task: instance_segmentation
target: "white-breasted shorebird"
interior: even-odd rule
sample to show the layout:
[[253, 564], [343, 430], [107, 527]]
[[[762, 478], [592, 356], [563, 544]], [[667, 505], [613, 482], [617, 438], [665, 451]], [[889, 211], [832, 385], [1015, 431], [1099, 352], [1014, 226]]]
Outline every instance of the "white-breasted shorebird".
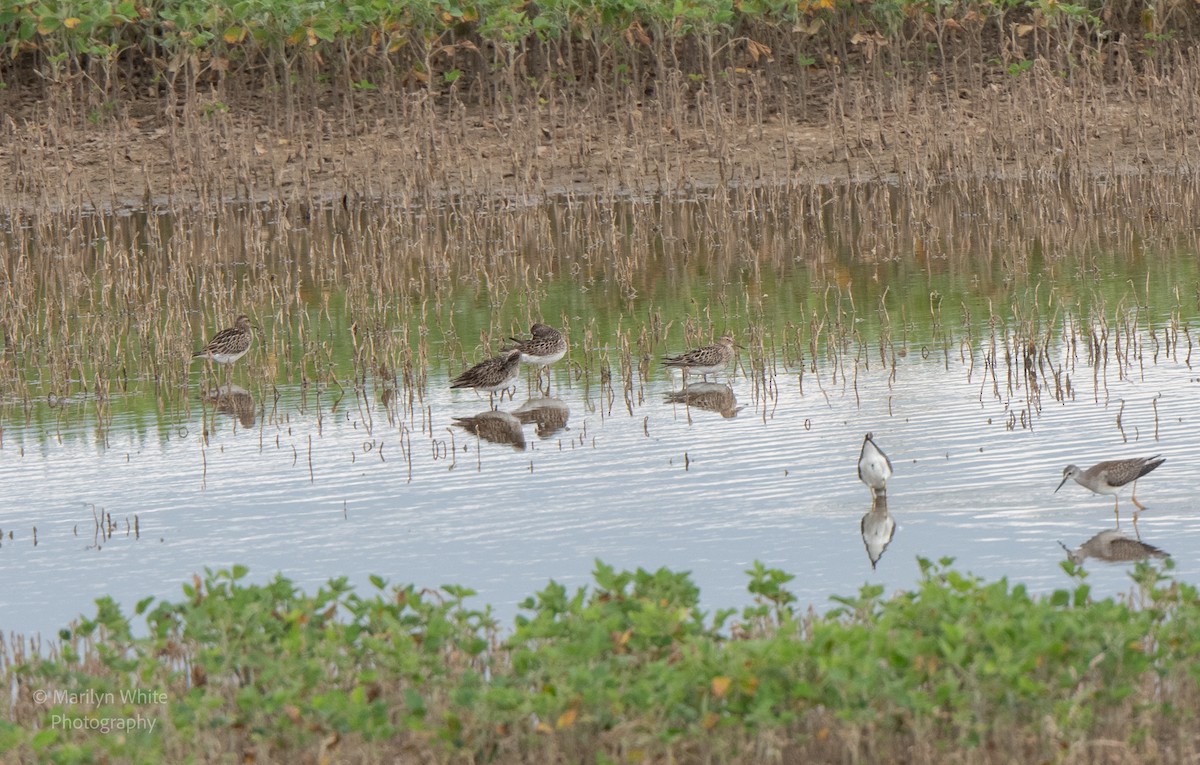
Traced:
[[192, 353], [192, 358], [202, 357], [219, 364], [231, 364], [246, 354], [250, 347], [253, 338], [252, 325], [249, 317], [244, 314], [237, 316], [233, 327], [224, 329], [219, 332], [202, 348]]
[[1063, 478], [1055, 492], [1062, 488], [1069, 478], [1095, 493], [1114, 496], [1114, 512], [1119, 520], [1119, 493], [1127, 484], [1132, 486], [1131, 500], [1138, 510], [1144, 510], [1145, 506], [1136, 499], [1136, 481], [1155, 469], [1166, 460], [1160, 456], [1156, 455], [1151, 457], [1104, 461], [1084, 470], [1072, 464], [1063, 469]]
[[872, 433], [868, 432], [864, 438], [858, 462], [858, 475], [861, 481], [872, 489], [873, 496], [879, 497], [886, 496], [886, 483], [893, 473], [892, 465], [886, 455], [874, 442]]
[[559, 361], [566, 353], [568, 348], [566, 339], [560, 331], [546, 324], [539, 322], [531, 325], [530, 330], [530, 338], [522, 339], [515, 337], [509, 337], [510, 341], [515, 344], [510, 348], [520, 351], [520, 362], [525, 364], [544, 367]]
[[[538, 322], [531, 325], [529, 339], [513, 337], [508, 338], [513, 344], [505, 350], [518, 350], [520, 354], [520, 362], [536, 368], [539, 376], [543, 370], [563, 358], [569, 348], [566, 339], [560, 331], [544, 323]], [[549, 388], [550, 378], [547, 372], [547, 392]]]
[[734, 356], [735, 341], [731, 336], [726, 335], [719, 338], [716, 343], [698, 348], [673, 356], [663, 356], [663, 362], [665, 366], [682, 370], [685, 385], [689, 374], [700, 374], [706, 382], [708, 374], [715, 374], [726, 368]]

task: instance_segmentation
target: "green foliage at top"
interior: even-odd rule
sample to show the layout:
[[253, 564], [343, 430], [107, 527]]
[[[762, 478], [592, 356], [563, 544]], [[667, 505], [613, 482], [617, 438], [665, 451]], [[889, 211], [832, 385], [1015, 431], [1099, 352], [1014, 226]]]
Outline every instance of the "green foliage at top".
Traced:
[[[214, 61], [264, 56], [305, 54], [317, 58], [336, 56], [347, 46], [391, 56], [412, 43], [443, 43], [470, 33], [506, 48], [535, 37], [544, 40], [566, 36], [587, 40], [594, 35], [610, 44], [649, 45], [648, 29], [657, 37], [675, 39], [729, 32], [749, 20], [808, 35], [829, 34], [858, 45], [875, 33], [898, 38], [929, 25], [946, 32], [979, 34], [991, 20], [1002, 26], [1009, 16], [1026, 19], [1020, 37], [1033, 28], [1069, 34], [1083, 41], [1104, 33], [1105, 19], [1118, 20], [1130, 15], [1123, 9], [1104, 10], [1096, 3], [1061, 3], [1050, 0], [1013, 0], [957, 3], [923, 0], [881, 0], [865, 3], [848, 0], [647, 0], [539, 0], [446, 0], [439, 2], [376, 0], [65, 0], [0, 0], [0, 38], [10, 57], [37, 52], [51, 60], [80, 53], [110, 59], [133, 51], [176, 67], [185, 59], [200, 53]], [[1163, 24], [1150, 7], [1140, 30], [1159, 39]], [[1172, 12], [1177, 23], [1193, 11], [1176, 7]]]
[[[933, 745], [975, 762], [992, 750], [1030, 761], [1052, 760], [1057, 753], [1100, 736], [1136, 752], [1171, 743], [1196, 747], [1200, 668], [1200, 603], [1195, 589], [1144, 563], [1135, 570], [1136, 593], [1127, 600], [1092, 600], [1083, 571], [1064, 562], [1076, 585], [1047, 596], [1032, 596], [1023, 586], [967, 576], [943, 562], [921, 561], [922, 579], [914, 590], [884, 599], [879, 587], [865, 587], [825, 616], [797, 614], [786, 574], [756, 563], [750, 573], [751, 606], [708, 614], [699, 608], [699, 591], [686, 572], [617, 571], [598, 561], [592, 587], [570, 592], [554, 582], [525, 601], [512, 629], [502, 631], [488, 610], [469, 607], [470, 589], [449, 585], [432, 592], [371, 579], [376, 592], [363, 596], [336, 579], [309, 596], [280, 576], [262, 585], [246, 584], [244, 567], [198, 576], [179, 602], [138, 603], [149, 632], [138, 637], [111, 599], [100, 599], [96, 617], [62, 633], [58, 652], [4, 667], [5, 679], [17, 692], [0, 700], [0, 747], [13, 762], [162, 762], [203, 751], [199, 761], [255, 752], [283, 761], [336, 745], [395, 756], [423, 752], [433, 758], [518, 762], [517, 752], [551, 760], [589, 751], [616, 758], [635, 749], [645, 756], [684, 752], [704, 740], [714, 761], [746, 761], [745, 742], [805, 741], [813, 757], [830, 741], [871, 740], [875, 752]], [[142, 717], [156, 722], [114, 737], [97, 730], [96, 722]], [[162, 695], [154, 700], [126, 698], [133, 688]]]

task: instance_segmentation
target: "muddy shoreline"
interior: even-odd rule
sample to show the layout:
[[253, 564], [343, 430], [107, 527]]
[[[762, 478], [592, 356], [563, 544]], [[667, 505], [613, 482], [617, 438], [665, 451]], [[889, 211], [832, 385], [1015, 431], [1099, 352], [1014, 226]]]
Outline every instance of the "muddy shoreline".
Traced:
[[316, 109], [285, 129], [271, 104], [251, 98], [219, 109], [202, 99], [169, 116], [154, 99], [117, 105], [113, 118], [93, 122], [79, 109], [31, 91], [7, 94], [7, 112], [0, 126], [0, 207], [8, 210], [141, 209], [251, 201], [300, 205], [370, 200], [403, 205], [461, 196], [533, 201], [548, 195], [684, 195], [711, 187], [886, 182], [924, 187], [949, 181], [989, 179], [1037, 180], [1068, 187], [1086, 178], [1153, 173], [1193, 175], [1200, 155], [1200, 134], [1189, 120], [1196, 105], [1170, 82], [1138, 89], [1099, 86], [1072, 90], [1051, 73], [948, 98], [937, 87], [894, 94], [861, 82], [837, 84], [835, 91], [859, 94], [846, 104], [831, 90], [821, 117], [789, 117], [785, 93], [773, 99], [774, 107], [750, 118], [731, 108], [715, 115], [694, 107], [671, 110], [652, 102], [619, 114], [563, 107], [513, 109], [502, 115], [478, 106], [445, 105], [418, 95], [404, 122], [367, 108], [352, 117]]

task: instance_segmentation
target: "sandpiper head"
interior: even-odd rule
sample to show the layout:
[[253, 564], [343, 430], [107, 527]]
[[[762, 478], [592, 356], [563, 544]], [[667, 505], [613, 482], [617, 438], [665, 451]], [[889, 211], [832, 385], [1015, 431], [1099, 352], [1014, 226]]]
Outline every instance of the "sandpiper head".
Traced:
[[1078, 467], [1074, 465], [1067, 465], [1063, 471], [1063, 479], [1055, 490], [1055, 494], [1067, 481], [1081, 473]]
[[724, 335], [717, 340], [718, 344], [728, 348], [736, 347], [737, 345], [733, 337], [729, 335]]
[[531, 325], [530, 330], [531, 335], [535, 337], [550, 336], [554, 335], [557, 332], [551, 327], [544, 323], [538, 322]]
[[1057, 541], [1067, 554], [1068, 560], [1074, 565], [1080, 565], [1087, 556], [1080, 550], [1073, 550], [1060, 541]]
[[235, 327], [240, 330], [244, 331], [249, 329], [252, 325], [249, 317], [244, 314], [239, 314], [235, 320]]

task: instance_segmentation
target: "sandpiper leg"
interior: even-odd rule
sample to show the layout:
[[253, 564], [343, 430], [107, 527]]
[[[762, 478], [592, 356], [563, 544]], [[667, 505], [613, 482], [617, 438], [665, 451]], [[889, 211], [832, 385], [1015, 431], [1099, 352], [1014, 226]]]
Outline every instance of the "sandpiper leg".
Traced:
[[1135, 480], [1132, 487], [1131, 500], [1134, 504], [1140, 510], [1146, 509], [1146, 506], [1139, 502], [1136, 498], [1136, 480]]

